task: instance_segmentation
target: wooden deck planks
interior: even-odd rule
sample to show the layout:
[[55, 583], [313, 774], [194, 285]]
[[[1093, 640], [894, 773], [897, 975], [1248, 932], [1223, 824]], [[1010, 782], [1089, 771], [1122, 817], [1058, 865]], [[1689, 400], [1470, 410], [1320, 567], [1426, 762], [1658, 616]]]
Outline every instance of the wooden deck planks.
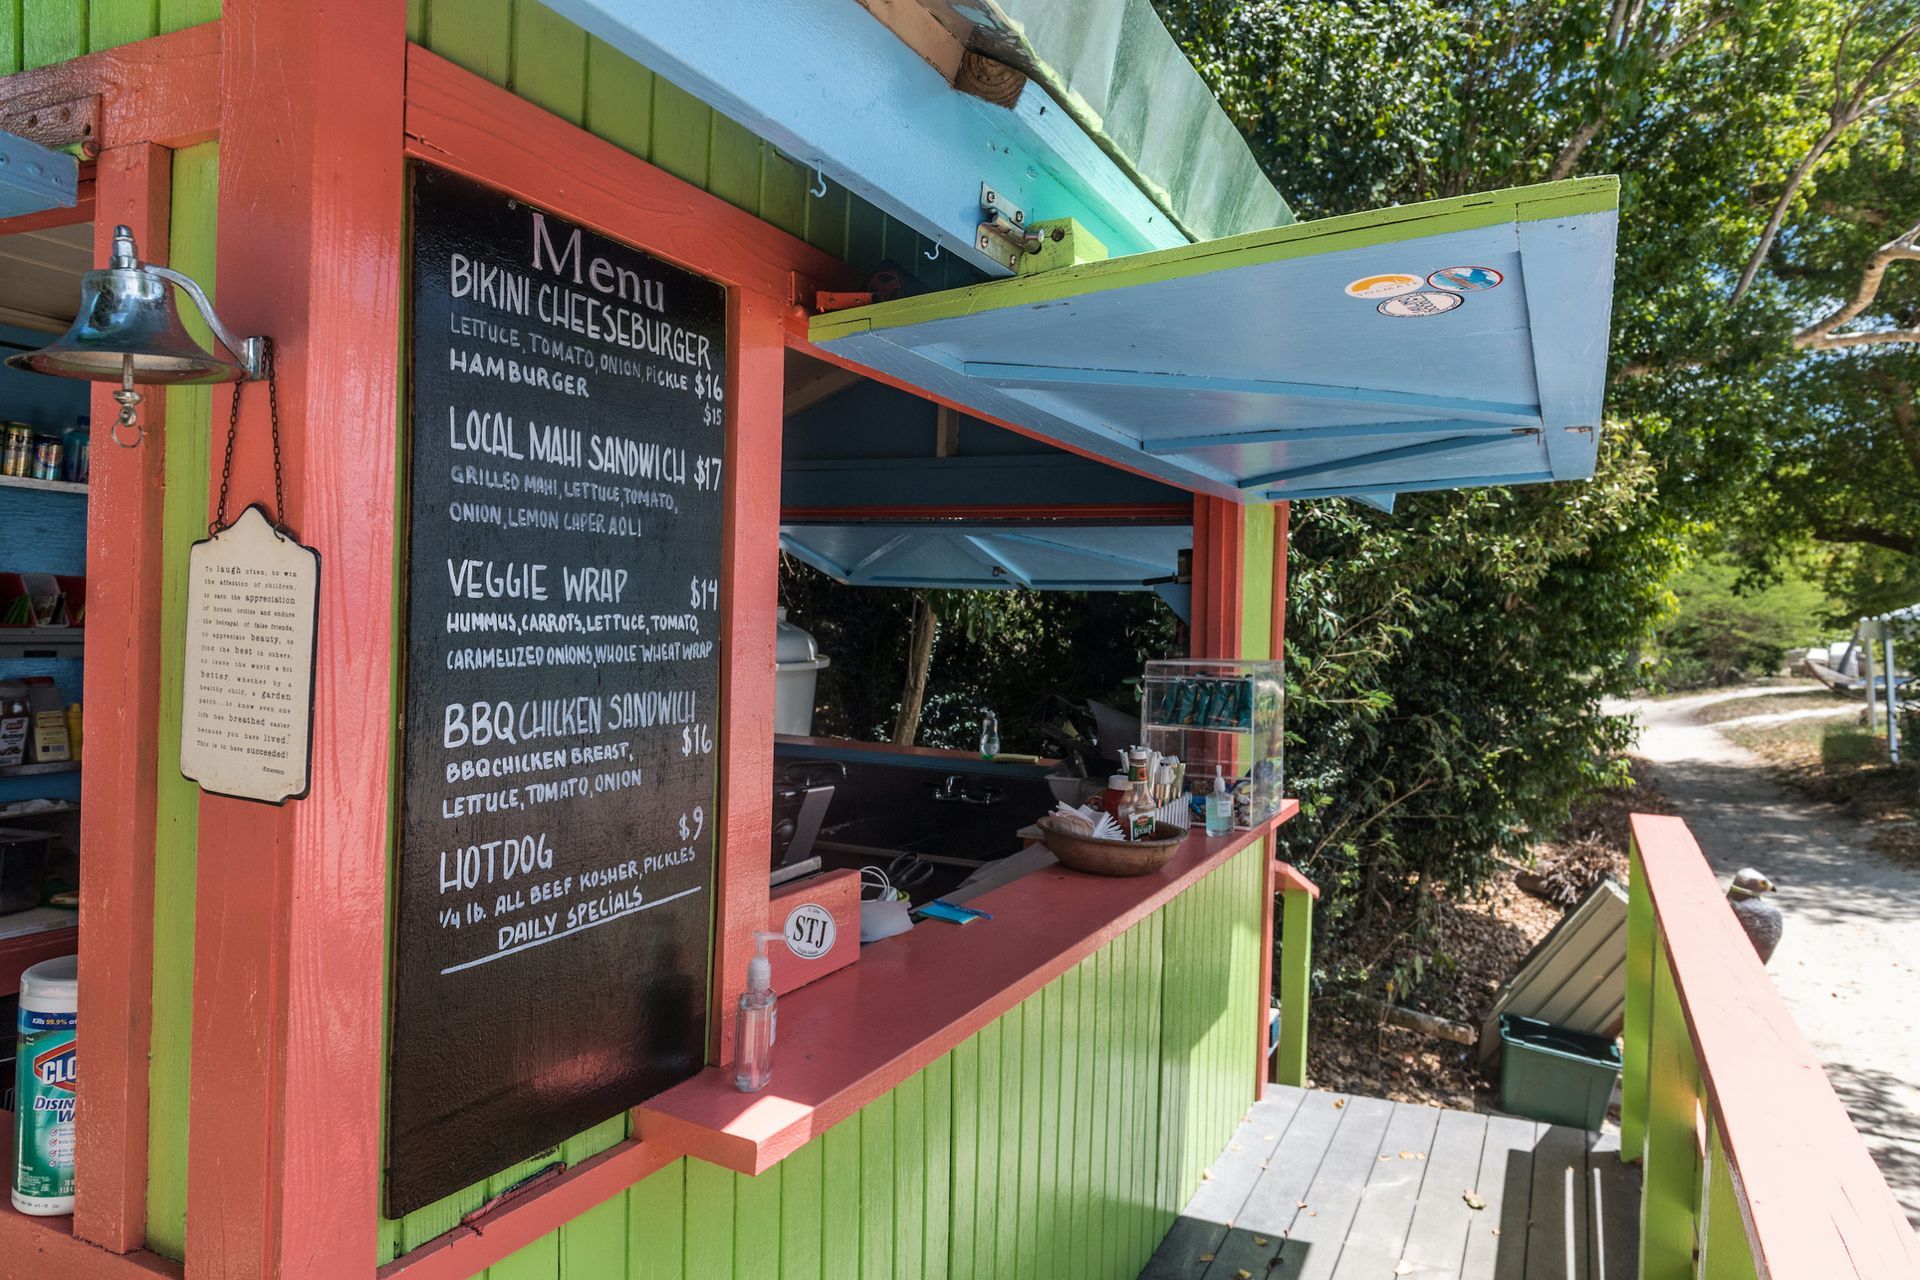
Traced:
[[1524, 1274], [1532, 1187], [1532, 1153], [1541, 1124], [1509, 1117], [1489, 1117], [1476, 1192], [1483, 1205], [1470, 1228], [1460, 1268], [1461, 1276], [1481, 1280], [1520, 1280]]
[[1589, 1211], [1588, 1255], [1590, 1280], [1635, 1280], [1637, 1275], [1640, 1198], [1639, 1171], [1619, 1161], [1618, 1133], [1606, 1139], [1589, 1145], [1587, 1184]]
[[1152, 1256], [1140, 1280], [1233, 1280], [1243, 1274], [1270, 1280], [1637, 1280], [1639, 1171], [1618, 1161], [1618, 1139], [1517, 1119], [1269, 1085], [1269, 1098], [1253, 1109]]
[[1483, 1211], [1476, 1211], [1466, 1202], [1466, 1194], [1476, 1192], [1489, 1117], [1475, 1113], [1448, 1110], [1440, 1113], [1419, 1199], [1402, 1253], [1404, 1260], [1414, 1268], [1408, 1275], [1416, 1280], [1459, 1280], [1469, 1232]]
[[1586, 1199], [1587, 1157], [1587, 1133], [1557, 1125], [1547, 1127], [1536, 1143], [1533, 1154], [1532, 1183], [1525, 1280], [1588, 1280], [1588, 1216]]
[[1302, 1094], [1299, 1107], [1270, 1160], [1267, 1172], [1259, 1179], [1226, 1237], [1220, 1242], [1215, 1263], [1204, 1275], [1234, 1277], [1241, 1268], [1261, 1277], [1278, 1256], [1280, 1245], [1302, 1213], [1300, 1206], [1321, 1169], [1347, 1111], [1348, 1097], [1315, 1091], [1294, 1090]]
[[1202, 1274], [1207, 1267], [1201, 1255], [1216, 1254], [1258, 1182], [1266, 1174], [1305, 1097], [1304, 1089], [1278, 1090], [1252, 1107], [1247, 1119], [1166, 1236], [1141, 1275], [1143, 1280], [1180, 1280]]
[[1392, 1275], [1401, 1258], [1422, 1189], [1441, 1111], [1436, 1107], [1396, 1103], [1373, 1169], [1365, 1186], [1332, 1275], [1335, 1280], [1367, 1280]]
[[1272, 1269], [1274, 1280], [1327, 1280], [1331, 1277], [1394, 1114], [1394, 1104], [1380, 1099], [1353, 1097], [1347, 1102], [1339, 1128], [1309, 1189], [1292, 1229], [1279, 1252], [1281, 1266]]

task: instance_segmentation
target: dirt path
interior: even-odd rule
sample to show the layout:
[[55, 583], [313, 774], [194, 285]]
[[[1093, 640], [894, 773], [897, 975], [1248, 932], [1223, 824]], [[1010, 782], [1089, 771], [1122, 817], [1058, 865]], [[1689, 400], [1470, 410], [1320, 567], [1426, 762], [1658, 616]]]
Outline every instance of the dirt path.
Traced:
[[1643, 723], [1638, 752], [1651, 763], [1658, 783], [1685, 817], [1722, 881], [1741, 866], [1754, 866], [1775, 881], [1786, 922], [1783, 938], [1768, 970], [1827, 1069], [1838, 1092], [1912, 1220], [1920, 1226], [1920, 870], [1899, 865], [1868, 848], [1858, 824], [1833, 807], [1811, 801], [1777, 784], [1759, 758], [1693, 718], [1708, 703], [1778, 691], [1759, 689], [1630, 704]]

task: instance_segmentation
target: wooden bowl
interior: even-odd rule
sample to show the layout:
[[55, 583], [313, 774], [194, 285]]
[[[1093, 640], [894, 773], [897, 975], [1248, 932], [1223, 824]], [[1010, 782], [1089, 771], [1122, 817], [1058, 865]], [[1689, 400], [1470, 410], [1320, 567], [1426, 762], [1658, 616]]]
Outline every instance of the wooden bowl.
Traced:
[[1187, 834], [1168, 823], [1159, 823], [1152, 838], [1141, 841], [1099, 839], [1058, 828], [1051, 817], [1044, 817], [1037, 824], [1045, 834], [1045, 843], [1062, 865], [1087, 874], [1124, 877], [1150, 874], [1167, 865]]

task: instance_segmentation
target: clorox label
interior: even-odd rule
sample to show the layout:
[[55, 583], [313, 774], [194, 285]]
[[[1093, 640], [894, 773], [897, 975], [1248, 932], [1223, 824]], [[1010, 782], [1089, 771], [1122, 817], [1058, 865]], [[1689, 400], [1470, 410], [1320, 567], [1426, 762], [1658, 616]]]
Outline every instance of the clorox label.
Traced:
[[33, 1075], [43, 1086], [65, 1090], [70, 1093], [75, 1089], [75, 1047], [70, 1043], [63, 1047], [54, 1049], [35, 1059], [32, 1065]]

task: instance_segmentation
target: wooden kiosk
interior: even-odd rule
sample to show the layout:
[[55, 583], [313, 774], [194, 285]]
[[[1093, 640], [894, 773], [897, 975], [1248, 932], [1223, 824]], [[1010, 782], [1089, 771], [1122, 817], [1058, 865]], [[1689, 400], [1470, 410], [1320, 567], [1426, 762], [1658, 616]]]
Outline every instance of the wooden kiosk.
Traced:
[[[1287, 892], [1285, 1078], [1303, 1069], [1310, 885], [1273, 859], [1274, 818], [1228, 837], [1192, 836], [1164, 872], [1128, 881], [1040, 871], [993, 894], [991, 932], [922, 929], [782, 998], [776, 1084], [757, 1096], [731, 1091], [732, 1017], [757, 930], [767, 928], [776, 576], [789, 351], [1190, 493], [1193, 654], [1280, 656], [1289, 499], [1586, 475], [1599, 415], [1591, 305], [1552, 333], [1546, 312], [1490, 326], [1509, 359], [1471, 399], [1352, 384], [1136, 377], [1131, 399], [1183, 439], [1116, 447], [1114, 433], [982, 356], [943, 367], [900, 328], [1021, 299], [1032, 315], [1100, 289], [1180, 277], [1190, 241], [1236, 231], [1228, 264], [1287, 271], [1330, 246], [1352, 255], [1325, 270], [1358, 279], [1376, 246], [1442, 237], [1407, 260], [1439, 274], [1460, 236], [1507, 244], [1509, 285], [1467, 309], [1517, 300], [1522, 254], [1558, 297], [1610, 281], [1612, 186], [1580, 182], [1300, 228], [1262, 178], [1210, 213], [1174, 183], [1167, 217], [1149, 199], [1147, 146], [1121, 167], [1029, 76], [1008, 105], [981, 96], [979, 56], [954, 29], [835, 0], [807, 33], [786, 12], [643, 15], [635, 5], [532, 1], [76, 0], [14, 7], [1, 25], [0, 127], [83, 155], [78, 205], [0, 222], [0, 232], [90, 221], [100, 262], [116, 227], [208, 288], [233, 330], [274, 340], [288, 528], [321, 557], [310, 790], [278, 806], [204, 793], [179, 772], [186, 558], [218, 504], [229, 390], [195, 387], [149, 396], [142, 447], [96, 449], [88, 519], [87, 739], [82, 765], [78, 1208], [70, 1220], [0, 1212], [0, 1277], [459, 1278], [1135, 1275], [1265, 1079], [1276, 897]], [[978, 148], [1037, 223], [1076, 220], [1077, 246], [975, 244], [991, 208], [946, 210], [883, 166], [963, 118], [1023, 141]], [[237, 503], [273, 493], [267, 394], [242, 392], [230, 486]], [[1436, 339], [1447, 319], [1402, 320], [1336, 283], [1325, 307]], [[480, 614], [526, 618], [535, 598], [564, 635], [475, 638]], [[937, 291], [888, 304], [871, 279], [885, 261], [912, 265]], [[510, 773], [540, 816], [502, 815], [471, 762]], [[1279, 397], [1306, 415], [1214, 414], [1212, 397]], [[834, 94], [892, 93], [893, 115], [854, 119]], [[772, 102], [795, 67], [809, 69], [821, 99]], [[540, 753], [604, 739], [633, 753], [562, 760]]]

